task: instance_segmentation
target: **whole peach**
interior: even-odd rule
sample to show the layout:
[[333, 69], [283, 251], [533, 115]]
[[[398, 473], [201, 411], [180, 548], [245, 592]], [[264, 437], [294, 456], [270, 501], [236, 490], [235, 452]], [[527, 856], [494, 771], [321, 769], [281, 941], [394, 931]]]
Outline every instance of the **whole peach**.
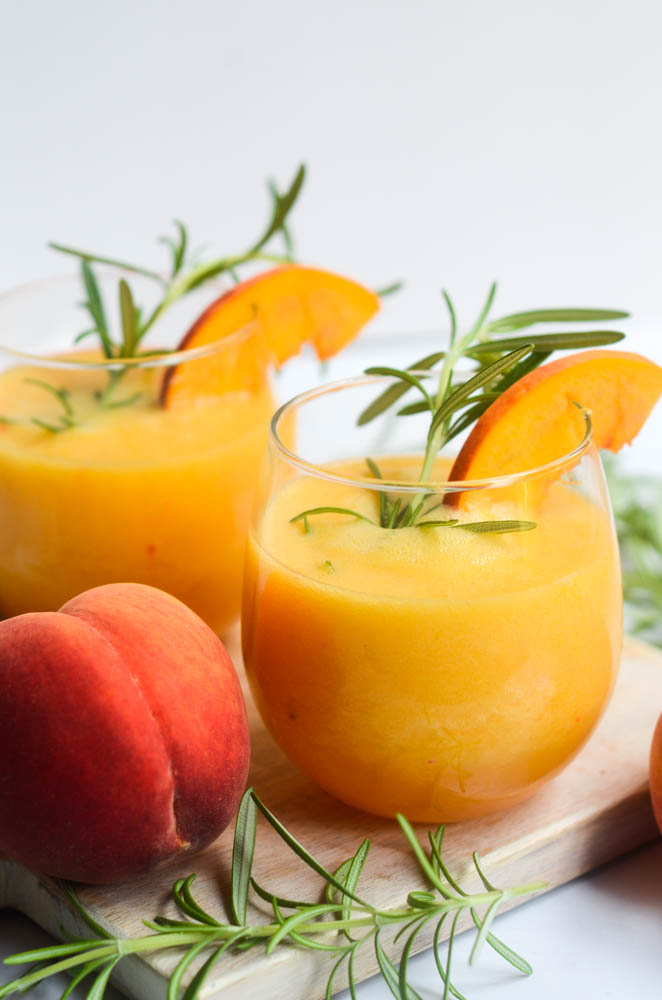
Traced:
[[232, 818], [245, 785], [249, 760], [249, 735], [244, 701], [233, 664], [217, 636], [182, 602], [154, 588], [136, 584], [115, 584], [91, 589], [65, 604], [58, 612], [27, 613], [0, 623], [0, 851], [44, 873], [72, 880], [105, 883], [126, 880], [160, 864], [182, 851], [196, 852], [216, 838]]
[[650, 759], [650, 787], [653, 809], [658, 826], [662, 833], [662, 716], [660, 716], [653, 736]]

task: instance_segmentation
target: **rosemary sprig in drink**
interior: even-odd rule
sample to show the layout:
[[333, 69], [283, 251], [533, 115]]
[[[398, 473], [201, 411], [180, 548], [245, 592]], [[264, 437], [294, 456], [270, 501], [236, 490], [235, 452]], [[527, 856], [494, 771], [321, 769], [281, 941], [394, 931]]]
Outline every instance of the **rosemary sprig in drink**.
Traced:
[[[205, 910], [192, 893], [195, 874], [176, 880], [172, 896], [181, 916], [177, 919], [158, 917], [145, 923], [152, 933], [133, 939], [114, 939], [87, 913], [71, 885], [62, 882], [63, 891], [95, 936], [12, 955], [3, 960], [10, 965], [37, 963], [36, 967], [0, 988], [0, 1000], [18, 991], [25, 992], [56, 973], [66, 972], [73, 978], [60, 999], [66, 1000], [75, 986], [89, 979], [88, 1000], [101, 1000], [113, 969], [125, 956], [175, 949], [183, 952], [169, 982], [168, 1000], [178, 1000], [185, 974], [199, 956], [204, 959], [182, 994], [182, 1000], [195, 1000], [214, 966], [226, 952], [264, 946], [268, 956], [281, 944], [335, 955], [325, 991], [328, 1000], [343, 966], [353, 997], [356, 985], [355, 956], [360, 949], [372, 946], [380, 971], [394, 996], [400, 1000], [421, 1000], [408, 981], [408, 963], [419, 935], [430, 923], [434, 925], [433, 951], [443, 987], [443, 997], [464, 998], [451, 982], [453, 945], [460, 915], [467, 911], [478, 931], [469, 961], [474, 962], [485, 942], [522, 974], [531, 975], [531, 965], [490, 932], [497, 911], [510, 900], [544, 890], [544, 882], [499, 890], [486, 877], [478, 854], [473, 854], [474, 867], [484, 887], [479, 893], [467, 893], [450, 874], [443, 857], [444, 826], [428, 832], [429, 852], [424, 851], [412, 827], [402, 815], [396, 818], [429, 887], [412, 889], [404, 906], [383, 910], [358, 894], [358, 883], [370, 849], [370, 840], [364, 840], [354, 855], [343, 862], [335, 872], [330, 872], [284, 827], [251, 788], [244, 794], [235, 825], [231, 878], [232, 923], [224, 923]], [[262, 814], [284, 843], [325, 882], [324, 901], [300, 901], [279, 896], [259, 884], [253, 875], [258, 813]], [[253, 924], [246, 921], [250, 889], [270, 906], [271, 916], [267, 923]], [[404, 939], [398, 968], [388, 956], [381, 935], [393, 927], [399, 928], [395, 940]], [[439, 945], [443, 928], [451, 925], [445, 962]]]
[[[305, 177], [305, 167], [302, 163], [287, 189], [281, 194], [273, 182], [268, 184], [271, 200], [271, 210], [267, 225], [256, 240], [240, 253], [220, 257], [205, 263], [198, 262], [190, 249], [190, 238], [187, 226], [175, 219], [175, 235], [159, 238], [169, 249], [170, 265], [166, 274], [126, 261], [74, 248], [58, 243], [49, 243], [51, 248], [79, 259], [85, 296], [83, 304], [92, 324], [74, 338], [75, 344], [95, 336], [106, 359], [122, 361], [150, 353], [142, 348], [145, 337], [156, 322], [175, 302], [213, 278], [228, 274], [236, 283], [243, 265], [258, 262], [285, 264], [293, 262], [293, 245], [288, 223], [288, 217], [301, 191]], [[119, 340], [114, 340], [107, 317], [108, 313], [93, 267], [96, 263], [148, 278], [159, 286], [160, 296], [155, 306], [148, 313], [136, 303], [134, 292], [125, 277], [120, 278], [117, 285], [121, 336]], [[125, 376], [127, 368], [120, 365], [109, 370], [107, 384], [97, 401], [103, 406], [117, 405], [115, 390]], [[275, 253], [269, 246], [279, 236], [283, 247]], [[119, 400], [119, 405], [129, 405], [135, 397]], [[44, 424], [43, 429], [53, 429]]]
[[[106, 359], [138, 357], [144, 337], [162, 314], [175, 302], [211, 279], [228, 273], [236, 282], [239, 268], [250, 262], [291, 263], [293, 259], [292, 241], [288, 225], [288, 217], [301, 191], [305, 177], [305, 167], [302, 163], [287, 189], [281, 194], [273, 182], [268, 185], [272, 203], [268, 223], [257, 239], [242, 252], [217, 258], [205, 263], [196, 262], [190, 250], [190, 238], [186, 225], [175, 219], [176, 235], [160, 237], [170, 251], [170, 266], [167, 274], [121, 260], [51, 242], [49, 247], [80, 259], [82, 280], [87, 296], [84, 304], [93, 324], [76, 337], [76, 343], [90, 336], [97, 337]], [[126, 279], [122, 278], [118, 283], [119, 309], [121, 324], [121, 340], [117, 343], [112, 337], [100, 289], [93, 270], [93, 264], [101, 264], [146, 277], [154, 281], [161, 288], [161, 298], [147, 315], [136, 304], [133, 293]], [[275, 237], [280, 237], [284, 245], [281, 252], [268, 251], [267, 247]]]
[[[271, 209], [268, 223], [257, 239], [240, 253], [217, 258], [205, 263], [198, 262], [190, 249], [190, 238], [187, 226], [175, 219], [175, 237], [164, 236], [159, 239], [169, 248], [170, 264], [167, 274], [126, 261], [76, 249], [59, 243], [49, 243], [51, 248], [80, 260], [81, 277], [85, 298], [82, 304], [89, 315], [90, 325], [74, 338], [75, 345], [91, 337], [96, 338], [104, 357], [109, 361], [116, 360], [118, 364], [108, 369], [106, 387], [95, 391], [94, 398], [100, 406], [110, 409], [132, 405], [142, 399], [142, 392], [117, 397], [116, 391], [129, 369], [122, 361], [154, 353], [143, 349], [144, 339], [159, 317], [178, 300], [213, 278], [228, 275], [235, 281], [239, 280], [238, 272], [243, 265], [258, 262], [284, 264], [293, 263], [293, 245], [288, 222], [290, 213], [300, 194], [305, 178], [305, 167], [301, 164], [288, 188], [281, 194], [273, 182], [268, 184], [271, 200]], [[108, 319], [108, 311], [94, 269], [96, 263], [151, 279], [159, 288], [161, 293], [158, 302], [148, 313], [136, 303], [134, 292], [124, 276], [119, 279], [117, 288], [120, 323], [120, 340], [114, 339]], [[55, 435], [79, 424], [68, 391], [40, 380], [41, 387], [56, 397], [64, 411], [60, 418], [52, 421], [34, 417], [24, 421]], [[279, 237], [283, 247], [279, 253], [268, 248]], [[11, 424], [19, 422], [0, 415], [0, 422]]]
[[[446, 444], [468, 429], [503, 392], [546, 360], [556, 351], [602, 346], [623, 340], [624, 333], [604, 329], [539, 333], [531, 328], [543, 323], [575, 323], [600, 322], [625, 318], [629, 315], [621, 310], [575, 308], [543, 309], [514, 313], [490, 321], [497, 285], [493, 282], [475, 323], [461, 334], [452, 300], [447, 291], [442, 292], [451, 320], [448, 349], [428, 354], [405, 369], [377, 365], [366, 369], [366, 374], [392, 378], [393, 382], [359, 415], [358, 423], [361, 427], [399, 404], [405, 395], [415, 391], [422, 398], [399, 408], [395, 414], [402, 417], [429, 412], [429, 425], [418, 480], [422, 488], [408, 501], [380, 489], [379, 527], [389, 529], [430, 526], [499, 531], [528, 530], [536, 525], [527, 521], [460, 523], [452, 519], [430, 521], [425, 484], [430, 482], [437, 457]], [[366, 463], [371, 476], [376, 479], [384, 478], [374, 458], [367, 458]], [[302, 521], [307, 529], [309, 516], [323, 511], [318, 508], [297, 514], [291, 521]], [[456, 370], [463, 359], [472, 362], [475, 368], [467, 377]], [[503, 336], [524, 329], [530, 330], [525, 335]], [[357, 512], [345, 508], [344, 513], [358, 518]]]

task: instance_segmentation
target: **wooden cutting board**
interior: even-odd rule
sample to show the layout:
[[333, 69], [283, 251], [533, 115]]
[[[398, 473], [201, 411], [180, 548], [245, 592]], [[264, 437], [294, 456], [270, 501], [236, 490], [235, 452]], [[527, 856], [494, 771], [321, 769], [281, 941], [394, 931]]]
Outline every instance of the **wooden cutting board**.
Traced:
[[[528, 802], [501, 815], [453, 825], [446, 831], [445, 850], [449, 867], [469, 887], [476, 887], [470, 862], [472, 850], [479, 850], [489, 878], [500, 887], [544, 880], [551, 889], [657, 837], [648, 795], [648, 754], [654, 724], [662, 709], [662, 654], [636, 641], [626, 641], [617, 688], [608, 710], [592, 740], [565, 772]], [[361, 894], [382, 906], [402, 906], [410, 889], [426, 887], [397, 825], [343, 806], [318, 789], [288, 763], [265, 732], [249, 698], [253, 743], [252, 783], [266, 803], [305, 846], [333, 871], [368, 835], [374, 844], [361, 880]], [[201, 855], [130, 884], [106, 888], [82, 887], [80, 895], [93, 917], [115, 935], [135, 936], [145, 933], [141, 920], [159, 914], [177, 915], [168, 895], [175, 877], [197, 871], [196, 894], [206, 909], [225, 920], [232, 840], [230, 829]], [[222, 994], [223, 1000], [313, 1000], [322, 997], [331, 962], [324, 953], [282, 946], [269, 959], [259, 950], [223, 956], [203, 990], [204, 998]], [[90, 934], [59, 893], [55, 883], [0, 857], [0, 905], [20, 910], [58, 938], [66, 934]], [[254, 873], [263, 886], [291, 897], [320, 900], [321, 881], [262, 823], [259, 829]], [[161, 953], [145, 960], [131, 956], [120, 963], [113, 978], [119, 989], [137, 1000], [164, 998], [167, 980], [177, 961], [177, 953]], [[363, 979], [378, 970], [373, 951], [368, 946], [357, 954], [356, 979]], [[253, 909], [250, 919], [268, 923], [266, 910]], [[418, 939], [417, 951], [430, 944], [431, 933]], [[338, 978], [337, 990], [346, 984]]]

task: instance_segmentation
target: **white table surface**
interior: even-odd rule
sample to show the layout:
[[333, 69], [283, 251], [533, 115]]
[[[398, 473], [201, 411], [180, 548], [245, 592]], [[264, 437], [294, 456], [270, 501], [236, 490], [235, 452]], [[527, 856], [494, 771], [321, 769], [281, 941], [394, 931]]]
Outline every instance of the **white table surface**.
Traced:
[[[545, 5], [523, 0], [408, 0], [311, 2], [307, 0], [242, 0], [100, 1], [0, 1], [0, 288], [66, 269], [66, 262], [44, 248], [49, 238], [158, 265], [154, 239], [175, 215], [191, 222], [195, 241], [209, 241], [220, 253], [242, 247], [262, 224], [266, 203], [260, 185], [268, 173], [286, 182], [300, 158], [308, 162], [311, 176], [293, 224], [301, 257], [377, 285], [404, 276], [407, 289], [386, 304], [374, 333], [442, 328], [439, 285], [450, 287], [464, 316], [474, 312], [492, 277], [501, 279], [499, 311], [547, 305], [607, 305], [632, 309], [629, 346], [662, 361], [662, 134], [659, 128], [662, 68], [659, 56], [662, 8], [651, 0], [561, 0]], [[458, 981], [471, 998], [659, 998], [662, 927], [662, 842], [500, 917], [498, 933], [533, 961], [534, 978], [522, 979], [485, 953], [478, 968], [466, 971], [467, 935], [458, 949]], [[662, 406], [626, 458], [630, 466], [662, 472]], [[3, 912], [0, 916], [0, 952], [8, 953], [46, 939], [24, 919]], [[439, 995], [429, 954], [413, 961], [411, 978], [423, 997]], [[358, 987], [360, 1000], [391, 995], [377, 979]], [[305, 364], [282, 377], [284, 393], [311, 375]], [[49, 983], [36, 992], [46, 1000], [54, 1000], [57, 988]]]

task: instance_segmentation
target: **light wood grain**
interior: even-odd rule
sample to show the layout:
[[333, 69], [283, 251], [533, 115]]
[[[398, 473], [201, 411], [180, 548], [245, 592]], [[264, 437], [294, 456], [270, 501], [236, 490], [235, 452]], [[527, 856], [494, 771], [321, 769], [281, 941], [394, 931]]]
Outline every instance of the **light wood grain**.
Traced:
[[[470, 866], [471, 851], [479, 850], [491, 879], [499, 886], [545, 880], [551, 889], [657, 837], [648, 795], [648, 753], [654, 723], [662, 710], [662, 655], [638, 642], [626, 641], [619, 679], [610, 707], [592, 739], [566, 771], [527, 802], [503, 814], [450, 826], [444, 843], [449, 867], [470, 886], [477, 885]], [[424, 885], [406, 844], [395, 824], [351, 809], [330, 798], [289, 765], [264, 730], [250, 702], [254, 754], [250, 779], [264, 800], [301, 841], [332, 871], [354, 851], [364, 836], [370, 836], [373, 847], [362, 878], [362, 893], [384, 907], [402, 905], [409, 890]], [[96, 919], [114, 934], [132, 936], [143, 933], [142, 919], [157, 914], [176, 915], [168, 894], [176, 876], [197, 871], [196, 894], [207, 909], [225, 917], [232, 836], [230, 829], [206, 851], [128, 885], [80, 890], [84, 902]], [[322, 954], [284, 946], [268, 958], [257, 950], [223, 957], [204, 989], [204, 996], [235, 1000], [263, 997], [275, 1000], [315, 1000], [321, 996], [331, 962]], [[56, 936], [84, 931], [78, 918], [59, 895], [55, 884], [6, 859], [0, 859], [0, 906], [19, 909]], [[286, 849], [266, 823], [259, 828], [255, 872], [260, 883], [285, 895], [318, 900], [322, 884], [311, 871]], [[119, 964], [113, 982], [135, 1000], [161, 999], [178, 955], [161, 953], [146, 960], [131, 957]], [[373, 952], [357, 953], [356, 974], [360, 980], [377, 971]], [[417, 951], [429, 945], [431, 933], [420, 936]], [[266, 911], [253, 908], [252, 919], [265, 919]]]

